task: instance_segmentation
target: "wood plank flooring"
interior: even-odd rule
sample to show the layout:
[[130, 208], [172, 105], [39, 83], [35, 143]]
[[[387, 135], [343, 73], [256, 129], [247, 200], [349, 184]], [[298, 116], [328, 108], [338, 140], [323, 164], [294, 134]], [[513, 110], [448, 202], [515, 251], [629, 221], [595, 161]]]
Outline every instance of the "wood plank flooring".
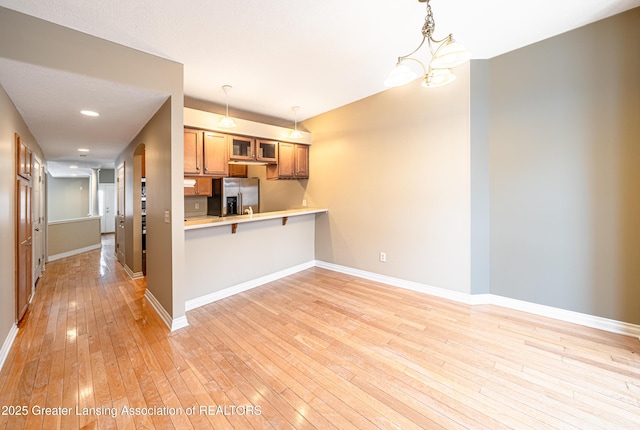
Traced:
[[468, 306], [316, 268], [188, 312], [190, 326], [170, 334], [143, 296], [145, 280], [131, 281], [113, 257], [113, 238], [107, 236], [103, 249], [50, 263], [0, 376], [0, 429], [205, 429], [335, 429], [503, 429], [640, 429], [640, 340], [492, 306]]

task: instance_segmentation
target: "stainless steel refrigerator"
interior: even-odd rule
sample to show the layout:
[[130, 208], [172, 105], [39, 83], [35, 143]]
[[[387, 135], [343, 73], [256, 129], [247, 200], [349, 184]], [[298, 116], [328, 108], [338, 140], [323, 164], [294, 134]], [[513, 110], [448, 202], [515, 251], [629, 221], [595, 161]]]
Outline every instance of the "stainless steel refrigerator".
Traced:
[[208, 205], [208, 215], [221, 216], [240, 215], [248, 213], [260, 213], [260, 203], [259, 178], [221, 178], [213, 180], [213, 195], [209, 198]]

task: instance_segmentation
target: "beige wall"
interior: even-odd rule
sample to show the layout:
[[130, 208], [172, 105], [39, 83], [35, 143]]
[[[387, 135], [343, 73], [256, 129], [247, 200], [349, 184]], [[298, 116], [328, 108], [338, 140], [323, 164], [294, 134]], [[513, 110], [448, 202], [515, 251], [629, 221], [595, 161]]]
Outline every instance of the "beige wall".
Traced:
[[89, 205], [89, 193], [90, 181], [88, 177], [84, 178], [56, 178], [49, 176], [47, 178], [47, 213], [49, 222], [61, 220], [79, 218], [88, 216], [90, 210]]
[[[186, 290], [185, 300], [194, 300], [246, 282], [303, 264], [314, 261], [314, 226], [316, 222], [316, 214], [289, 217], [287, 224], [283, 226], [281, 219], [275, 219], [239, 224], [236, 233], [232, 234], [230, 225], [190, 230], [185, 231], [185, 259], [188, 263], [185, 286]], [[319, 214], [317, 219], [322, 219], [326, 214]]]
[[[311, 172], [306, 191], [309, 206], [329, 208], [329, 216], [318, 222], [316, 228], [316, 256], [318, 260], [461, 292], [470, 293], [470, 228], [469, 67], [464, 65], [456, 70], [459, 79], [452, 85], [435, 89], [424, 89], [416, 82], [407, 86], [386, 91], [319, 116], [306, 120], [303, 124], [313, 135], [310, 157]], [[380, 251], [387, 252], [387, 263], [381, 263], [378, 256]]]
[[640, 320], [640, 152], [640, 9], [636, 9], [490, 60], [491, 120], [490, 124], [491, 292], [499, 295], [637, 324]]
[[[2, 205], [0, 212], [0, 257], [0, 276], [2, 280], [0, 284], [0, 347], [3, 345], [16, 319], [15, 280], [15, 189], [16, 174], [14, 161], [16, 156], [15, 152], [14, 133], [19, 133], [22, 139], [40, 159], [45, 160], [41, 150], [25, 123], [2, 87], [0, 81], [0, 201]], [[0, 47], [3, 42], [0, 38]]]
[[[168, 156], [171, 145], [171, 100], [167, 100], [140, 132], [116, 161], [116, 165], [125, 164], [126, 197], [125, 208], [125, 260], [128, 267], [134, 272], [142, 272], [140, 212], [141, 179], [141, 163], [140, 156], [136, 154], [144, 144], [145, 153], [147, 242], [147, 288], [170, 314], [173, 308], [173, 290], [167, 287], [167, 281], [171, 279], [170, 251], [172, 242], [171, 225], [164, 222], [164, 214], [168, 200], [168, 192], [171, 188], [170, 178], [165, 173], [171, 170], [171, 161]], [[181, 218], [175, 220], [183, 227], [183, 214], [172, 214]], [[184, 315], [184, 300], [181, 307]], [[181, 200], [182, 213], [185, 208]]]
[[47, 232], [48, 238], [48, 259], [55, 258], [60, 254], [68, 253], [86, 248], [95, 247], [100, 247], [101, 243], [100, 221], [100, 217], [91, 217], [91, 218], [49, 223]]

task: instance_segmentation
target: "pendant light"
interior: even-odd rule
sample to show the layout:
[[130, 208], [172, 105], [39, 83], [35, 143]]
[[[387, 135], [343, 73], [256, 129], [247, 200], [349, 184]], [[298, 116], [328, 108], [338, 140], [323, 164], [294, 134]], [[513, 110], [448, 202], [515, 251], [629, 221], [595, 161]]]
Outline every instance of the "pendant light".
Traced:
[[294, 129], [291, 133], [289, 137], [293, 139], [299, 139], [303, 137], [302, 133], [297, 129], [297, 114], [300, 107], [299, 106], [295, 106], [290, 109], [293, 111], [294, 115]]
[[[419, 75], [404, 62], [412, 61], [418, 64], [422, 71], [422, 87], [436, 87], [445, 85], [455, 80], [455, 76], [450, 69], [466, 62], [470, 59], [471, 55], [465, 48], [454, 40], [452, 33], [440, 40], [434, 39], [435, 23], [429, 0], [417, 0], [422, 3], [427, 3], [427, 15], [421, 31], [423, 36], [422, 40], [416, 49], [409, 54], [399, 57], [396, 65], [385, 82], [385, 86], [392, 87], [404, 85], [416, 79]], [[427, 68], [419, 59], [412, 57], [423, 45], [427, 42], [431, 56]]]
[[228, 109], [228, 93], [232, 88], [232, 86], [228, 85], [223, 85], [222, 88], [225, 94], [226, 98], [226, 115], [219, 121], [218, 125], [221, 127], [227, 128], [231, 128], [236, 127], [236, 124], [234, 120], [230, 117], [229, 118]]

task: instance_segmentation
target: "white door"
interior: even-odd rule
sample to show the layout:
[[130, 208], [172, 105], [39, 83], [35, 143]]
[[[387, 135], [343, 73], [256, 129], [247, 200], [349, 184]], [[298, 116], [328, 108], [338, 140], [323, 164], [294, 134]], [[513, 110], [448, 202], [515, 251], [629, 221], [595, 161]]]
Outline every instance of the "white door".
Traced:
[[101, 233], [115, 233], [115, 227], [116, 216], [115, 205], [115, 185], [108, 183], [102, 183], [98, 185], [98, 196], [99, 214], [101, 217]]
[[44, 230], [44, 206], [43, 202], [44, 196], [44, 178], [42, 166], [40, 161], [34, 156], [32, 171], [32, 209], [33, 247], [32, 264], [33, 268], [32, 283], [32, 288], [35, 288], [36, 281], [41, 277], [44, 270], [44, 241], [45, 237]]

